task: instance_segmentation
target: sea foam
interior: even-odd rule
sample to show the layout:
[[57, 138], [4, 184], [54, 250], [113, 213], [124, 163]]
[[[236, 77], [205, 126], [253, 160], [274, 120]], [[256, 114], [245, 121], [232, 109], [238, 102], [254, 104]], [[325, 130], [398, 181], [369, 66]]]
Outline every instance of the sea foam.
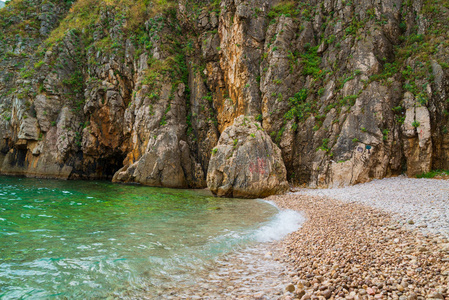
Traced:
[[[299, 229], [306, 219], [299, 212], [292, 210], [279, 210], [279, 212], [274, 216], [272, 220], [255, 231], [254, 235], [255, 239], [259, 242], [268, 242], [282, 239], [287, 235]], [[274, 203], [266, 200], [260, 200], [274, 206], [279, 209]]]

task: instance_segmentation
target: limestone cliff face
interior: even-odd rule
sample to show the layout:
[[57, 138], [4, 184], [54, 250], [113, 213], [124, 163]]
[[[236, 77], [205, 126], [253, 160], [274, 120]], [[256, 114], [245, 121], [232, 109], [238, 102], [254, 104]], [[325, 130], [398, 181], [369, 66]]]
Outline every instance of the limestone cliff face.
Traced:
[[213, 150], [218, 143], [227, 144], [222, 134], [241, 115], [254, 118], [279, 148], [289, 181], [314, 186], [341, 186], [404, 173], [411, 176], [434, 169], [449, 169], [449, 21], [449, 1], [397, 0], [367, 1], [308, 0], [302, 2], [262, 0], [180, 1], [118, 0], [110, 1], [90, 0], [68, 1], [12, 0], [0, 13], [0, 173], [55, 178], [109, 178], [118, 182], [134, 182], [156, 186], [179, 187], [204, 187]]

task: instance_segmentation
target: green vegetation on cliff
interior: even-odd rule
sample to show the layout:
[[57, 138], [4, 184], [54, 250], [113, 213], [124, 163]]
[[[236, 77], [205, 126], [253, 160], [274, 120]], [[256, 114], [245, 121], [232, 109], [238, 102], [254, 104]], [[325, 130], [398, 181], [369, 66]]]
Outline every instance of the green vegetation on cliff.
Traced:
[[0, 13], [0, 116], [0, 171], [21, 174], [48, 172], [50, 177], [77, 178], [113, 177], [116, 181], [145, 183], [151, 185], [205, 187], [210, 159], [224, 130], [240, 115], [252, 116], [279, 146], [288, 176], [292, 181], [324, 186], [354, 183], [405, 172], [414, 175], [436, 169], [448, 169], [448, 132], [449, 2], [428, 0], [367, 2], [263, 1], [238, 2], [233, 0], [211, 1], [139, 0], [82, 0], [74, 1], [12, 0]]

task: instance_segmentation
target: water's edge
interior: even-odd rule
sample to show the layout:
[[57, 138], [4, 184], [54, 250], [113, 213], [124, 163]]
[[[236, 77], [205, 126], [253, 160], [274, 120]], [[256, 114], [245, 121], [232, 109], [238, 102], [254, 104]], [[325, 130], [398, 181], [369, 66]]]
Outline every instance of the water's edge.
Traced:
[[234, 299], [244, 297], [259, 299], [277, 299], [282, 293], [291, 280], [287, 273], [289, 265], [285, 257], [283, 240], [290, 234], [300, 229], [306, 220], [303, 214], [295, 210], [279, 208], [274, 202], [262, 199], [255, 199], [269, 204], [277, 209], [278, 213], [269, 223], [262, 226], [253, 233], [257, 243], [253, 245], [243, 247], [217, 257], [208, 267], [195, 274], [196, 278], [190, 282], [181, 282], [175, 286], [170, 284], [162, 285], [156, 290], [144, 287], [133, 291], [128, 290], [124, 293], [114, 294], [116, 298], [135, 299]]
[[[168, 290], [183, 286], [187, 290], [196, 284], [195, 275], [201, 281], [204, 276], [213, 275], [215, 270], [208, 267], [215, 265], [224, 272], [232, 272], [232, 265], [220, 267], [221, 259], [244, 257], [249, 279], [264, 271], [258, 260], [250, 260], [250, 256], [257, 252], [259, 258], [262, 250], [300, 227], [305, 218], [295, 211], [281, 210], [272, 202], [261, 199], [226, 199], [213, 197], [207, 189], [180, 190], [118, 184], [108, 182], [68, 181], [0, 176], [0, 243], [6, 246], [0, 254], [0, 299], [11, 299], [25, 296], [42, 297], [103, 297], [100, 289], [113, 290], [113, 295], [122, 295], [132, 290], [145, 291], [144, 295], [155, 295], [157, 286], [167, 283]], [[97, 280], [101, 278], [116, 277], [113, 281]], [[179, 235], [174, 244], [170, 235]]]

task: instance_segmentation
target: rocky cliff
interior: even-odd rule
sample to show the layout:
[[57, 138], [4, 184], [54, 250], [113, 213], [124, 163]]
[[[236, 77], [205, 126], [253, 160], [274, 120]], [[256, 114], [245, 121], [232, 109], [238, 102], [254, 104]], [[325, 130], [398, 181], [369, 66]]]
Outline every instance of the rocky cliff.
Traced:
[[[118, 182], [135, 182], [154, 186], [195, 187], [216, 186], [224, 164], [231, 169], [241, 168], [244, 175], [263, 155], [277, 157], [269, 160], [276, 168], [274, 181], [284, 185], [286, 171], [289, 182], [317, 186], [340, 186], [403, 173], [411, 176], [434, 169], [449, 169], [449, 0], [280, 1], [268, 0], [196, 0], [80, 0], [76, 1], [36, 0], [12, 0], [0, 13], [0, 173], [7, 174], [59, 178], [109, 178]], [[262, 131], [229, 129], [239, 135], [234, 155], [234, 137], [227, 131], [242, 114]], [[253, 175], [228, 179], [227, 184], [239, 191], [252, 189]], [[216, 153], [221, 146], [229, 150], [229, 159]], [[264, 146], [263, 152], [253, 151], [254, 145]], [[221, 159], [208, 166], [215, 153]]]

